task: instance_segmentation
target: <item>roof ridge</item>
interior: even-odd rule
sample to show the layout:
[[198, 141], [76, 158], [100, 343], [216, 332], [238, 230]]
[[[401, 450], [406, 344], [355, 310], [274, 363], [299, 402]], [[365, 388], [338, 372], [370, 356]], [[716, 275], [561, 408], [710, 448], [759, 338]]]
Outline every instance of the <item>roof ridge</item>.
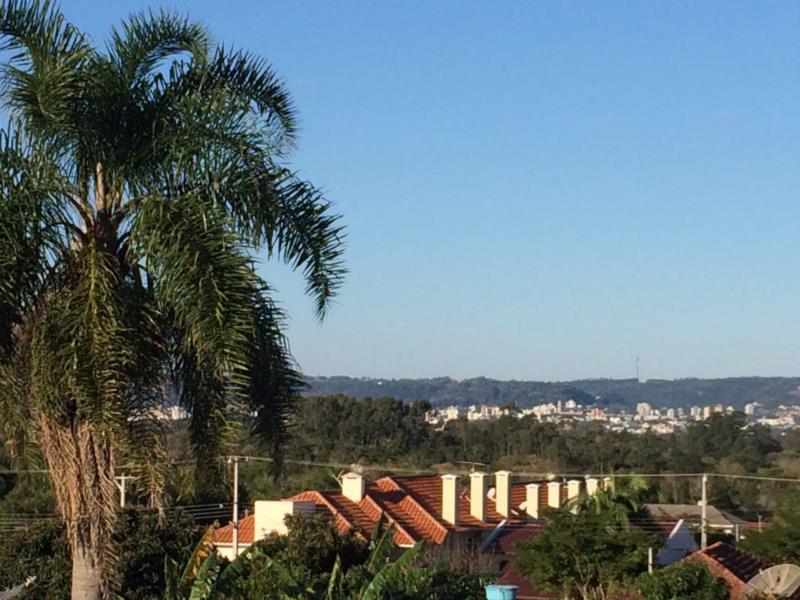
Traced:
[[320, 498], [323, 504], [330, 510], [334, 517], [340, 517], [350, 528], [355, 529], [355, 525], [331, 502], [329, 498], [327, 498], [324, 491], [316, 490], [309, 490], [301, 493], [302, 494], [307, 494], [309, 493]]
[[394, 518], [389, 511], [386, 510], [386, 507], [375, 498], [366, 493], [364, 498], [369, 498], [380, 510], [382, 515], [385, 515], [397, 529], [400, 532], [415, 543], [419, 541]]
[[402, 487], [399, 482], [395, 481], [391, 476], [387, 476], [387, 478], [397, 485], [403, 491], [404, 491], [407, 497], [423, 514], [429, 518], [440, 531], [446, 535], [449, 533], [449, 529], [435, 516], [425, 508], [423, 504], [417, 500], [416, 496], [412, 491]]

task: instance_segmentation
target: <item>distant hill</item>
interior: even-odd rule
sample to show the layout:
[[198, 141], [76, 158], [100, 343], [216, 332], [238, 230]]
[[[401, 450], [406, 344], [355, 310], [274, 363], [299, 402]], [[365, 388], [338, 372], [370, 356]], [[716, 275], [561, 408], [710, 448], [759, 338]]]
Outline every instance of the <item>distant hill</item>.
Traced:
[[502, 404], [513, 402], [522, 407], [561, 400], [573, 399], [582, 404], [594, 404], [611, 408], [633, 408], [639, 402], [648, 402], [655, 407], [684, 407], [719, 403], [741, 409], [749, 402], [759, 402], [768, 409], [783, 404], [800, 404], [800, 377], [745, 377], [714, 379], [701, 379], [651, 380], [639, 382], [634, 379], [595, 379], [564, 382], [500, 381], [481, 377], [459, 381], [446, 377], [427, 379], [380, 379], [333, 376], [332, 377], [309, 377], [310, 395], [325, 395], [342, 394], [356, 398], [389, 396], [406, 401], [426, 400], [435, 406], [458, 405]]

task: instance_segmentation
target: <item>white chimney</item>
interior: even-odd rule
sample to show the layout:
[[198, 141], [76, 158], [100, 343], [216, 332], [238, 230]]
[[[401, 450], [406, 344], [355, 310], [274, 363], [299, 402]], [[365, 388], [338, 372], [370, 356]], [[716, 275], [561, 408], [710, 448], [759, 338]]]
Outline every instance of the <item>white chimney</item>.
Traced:
[[458, 479], [457, 475], [450, 474], [446, 474], [441, 476], [442, 482], [442, 519], [448, 523], [455, 525], [457, 522], [457, 518], [459, 498], [458, 487]]
[[[571, 480], [567, 482], [567, 502], [572, 501], [576, 499], [580, 495], [582, 482], [579, 480]], [[573, 514], [578, 512], [578, 507], [573, 505], [572, 510]]]
[[488, 475], [481, 472], [474, 472], [470, 474], [470, 515], [481, 521], [486, 521], [487, 484]]
[[587, 494], [591, 496], [596, 494], [599, 489], [600, 481], [596, 478], [586, 478], [586, 488]]
[[364, 497], [365, 491], [365, 481], [363, 475], [358, 473], [350, 472], [342, 476], [342, 494], [354, 503], [360, 503]]
[[581, 487], [581, 480], [570, 480], [567, 484], [567, 492], [568, 500], [572, 500], [580, 495]]
[[539, 504], [540, 484], [536, 483], [531, 483], [526, 485], [526, 498], [525, 502], [527, 514], [532, 518], [537, 519], [539, 518]]
[[496, 493], [495, 495], [496, 509], [499, 514], [507, 518], [511, 515], [511, 471], [499, 471], [495, 473], [495, 483]]
[[548, 506], [552, 508], [559, 508], [561, 505], [561, 483], [556, 481], [547, 483], [548, 489], [547, 499], [548, 501]]

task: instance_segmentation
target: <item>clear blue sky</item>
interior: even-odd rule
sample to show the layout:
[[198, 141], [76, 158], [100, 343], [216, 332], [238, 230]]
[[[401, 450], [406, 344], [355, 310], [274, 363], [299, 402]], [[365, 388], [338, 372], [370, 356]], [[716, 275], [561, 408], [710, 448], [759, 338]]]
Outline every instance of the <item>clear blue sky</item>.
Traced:
[[[633, 376], [636, 355], [640, 355], [644, 378], [662, 377], [800, 374], [800, 2], [782, 2], [553, 2], [437, 1], [367, 2], [196, 0], [166, 3], [210, 25], [218, 39], [266, 56], [287, 81], [301, 112], [304, 130], [293, 165], [334, 199], [348, 229], [349, 279], [327, 321], [317, 324], [300, 277], [270, 263], [263, 268], [292, 316], [289, 332], [296, 357], [309, 374], [397, 377], [449, 376], [542, 379]], [[63, 7], [73, 21], [101, 41], [110, 26], [136, 7], [161, 6], [157, 1], [68, 0]]]

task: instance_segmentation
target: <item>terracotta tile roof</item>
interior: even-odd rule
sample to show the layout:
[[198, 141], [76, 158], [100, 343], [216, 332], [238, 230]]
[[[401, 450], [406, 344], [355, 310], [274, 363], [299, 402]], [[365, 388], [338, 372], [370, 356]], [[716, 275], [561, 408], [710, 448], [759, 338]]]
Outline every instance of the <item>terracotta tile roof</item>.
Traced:
[[[772, 566], [772, 565], [734, 547], [722, 542], [718, 542], [689, 556], [686, 560], [696, 559], [703, 560], [714, 574], [725, 579], [731, 590], [731, 597], [742, 592], [747, 582], [760, 572]], [[788, 600], [800, 600], [800, 589], [786, 599]]]
[[[319, 512], [332, 515], [339, 530], [355, 529], [367, 536], [371, 534], [382, 515], [396, 527], [395, 543], [402, 546], [409, 546], [420, 540], [430, 544], [442, 544], [450, 533], [474, 530], [491, 530], [501, 523], [530, 523], [530, 519], [519, 507], [526, 499], [526, 482], [514, 482], [511, 487], [511, 515], [507, 518], [497, 512], [494, 495], [490, 492], [486, 507], [487, 519], [482, 521], [470, 515], [470, 496], [468, 482], [459, 486], [457, 525], [452, 525], [442, 518], [442, 477], [437, 475], [384, 477], [367, 483], [363, 500], [356, 504], [341, 494], [341, 490], [307, 491], [291, 496], [291, 500], [314, 501]], [[244, 544], [252, 543], [254, 532], [254, 518], [250, 516], [241, 520], [239, 527], [239, 543]], [[227, 525], [217, 530], [214, 541], [219, 544], [232, 544], [232, 525]], [[547, 482], [541, 482], [539, 505], [543, 508], [547, 506]], [[565, 484], [561, 489], [562, 502], [566, 501], [567, 490]]]
[[[724, 579], [728, 585], [731, 593], [731, 598], [738, 598], [745, 590], [746, 583], [759, 572], [771, 566], [749, 554], [722, 542], [717, 542], [688, 556], [685, 560], [703, 562], [713, 574]], [[792, 596], [792, 600], [800, 599], [800, 592]]]
[[[239, 544], [248, 545], [252, 543], [254, 538], [254, 524], [255, 520], [253, 514], [239, 520]], [[214, 543], [228, 545], [233, 544], [233, 525], [230, 523], [223, 527], [216, 529], [214, 533]]]
[[747, 553], [722, 542], [717, 542], [697, 552], [720, 565], [740, 580], [744, 582], [748, 581], [762, 570], [769, 567], [770, 565]]

